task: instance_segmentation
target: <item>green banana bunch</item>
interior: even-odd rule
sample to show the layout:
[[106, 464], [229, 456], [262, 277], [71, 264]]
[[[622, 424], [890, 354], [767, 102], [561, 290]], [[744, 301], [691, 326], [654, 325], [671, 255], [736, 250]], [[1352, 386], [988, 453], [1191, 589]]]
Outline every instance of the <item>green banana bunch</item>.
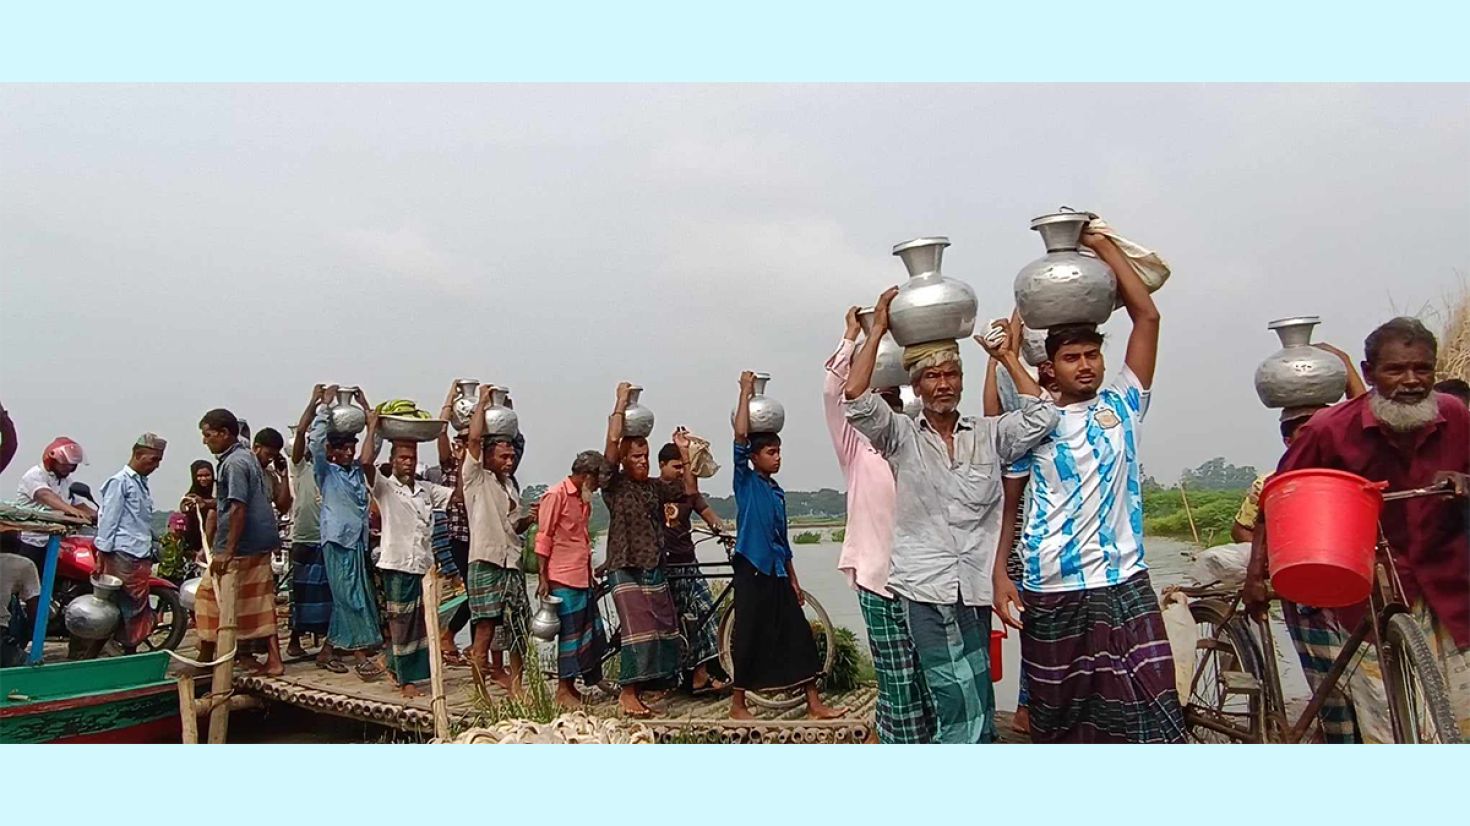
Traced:
[[379, 404], [374, 408], [378, 414], [426, 420], [433, 418], [430, 414], [419, 409], [414, 401], [405, 399], [392, 399]]

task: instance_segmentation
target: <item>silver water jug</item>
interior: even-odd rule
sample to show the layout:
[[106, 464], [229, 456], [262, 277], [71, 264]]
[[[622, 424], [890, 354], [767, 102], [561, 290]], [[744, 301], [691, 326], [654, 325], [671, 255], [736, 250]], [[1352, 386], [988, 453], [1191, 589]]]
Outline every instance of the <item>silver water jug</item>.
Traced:
[[562, 602], [562, 598], [549, 595], [540, 599], [541, 603], [531, 618], [529, 625], [530, 632], [535, 638], [547, 642], [555, 641], [559, 633], [560, 627], [560, 621], [558, 607]]
[[630, 387], [627, 406], [624, 412], [623, 436], [627, 438], [647, 438], [653, 431], [655, 420], [653, 412], [639, 402], [643, 387], [634, 385]]
[[[879, 343], [875, 365], [869, 386], [878, 389], [903, 386], [909, 384], [909, 376], [902, 364], [903, 348], [893, 338], [891, 334], [885, 333]], [[865, 337], [870, 335], [873, 322], [874, 308], [869, 307], [859, 311], [858, 320]]]
[[190, 611], [194, 611], [196, 603], [198, 590], [202, 581], [202, 577], [195, 577], [186, 580], [179, 586], [179, 595], [181, 604], [184, 609]]
[[[753, 394], [749, 401], [749, 433], [779, 433], [784, 426], [785, 418], [785, 410], [780, 402], [765, 395], [765, 389], [771, 377], [769, 373], [755, 373]], [[731, 415], [732, 425], [738, 411], [738, 407]]]
[[917, 419], [922, 412], [923, 408], [922, 400], [911, 389], [905, 388], [902, 393], [903, 403], [903, 413], [911, 419]]
[[334, 433], [359, 434], [366, 428], [366, 412], [352, 403], [358, 388], [354, 386], [343, 386], [338, 388], [336, 401], [331, 404], [329, 411], [328, 430]]
[[480, 381], [472, 379], [459, 379], [455, 381], [456, 395], [451, 404], [451, 424], [457, 430], [462, 431], [468, 429], [477, 400], [478, 389]]
[[1318, 316], [1284, 318], [1269, 323], [1267, 328], [1276, 332], [1283, 347], [1264, 360], [1256, 370], [1254, 382], [1260, 401], [1269, 408], [1320, 406], [1332, 404], [1343, 396], [1347, 381], [1347, 369], [1339, 357], [1311, 345], [1312, 330], [1321, 321]]
[[1015, 301], [1025, 325], [1038, 331], [1069, 324], [1103, 324], [1115, 309], [1117, 293], [1115, 277], [1108, 266], [1098, 258], [1079, 252], [1082, 233], [1091, 219], [1090, 213], [1063, 211], [1033, 219], [1030, 228], [1040, 233], [1048, 254], [1022, 267], [1014, 282]]
[[102, 574], [91, 578], [92, 592], [77, 597], [68, 602], [64, 611], [64, 624], [71, 635], [80, 639], [97, 641], [110, 638], [121, 619], [120, 610], [114, 602], [115, 595], [122, 586], [122, 580], [115, 576]]
[[928, 342], [966, 338], [973, 334], [977, 313], [977, 301], [973, 289], [966, 283], [945, 277], [940, 273], [943, 249], [951, 244], [946, 237], [928, 237], [915, 239], [895, 245], [892, 252], [901, 258], [910, 276], [902, 285], [889, 308], [889, 326], [894, 342], [903, 347]]
[[517, 412], [505, 405], [508, 396], [509, 388], [497, 387], [491, 391], [491, 404], [484, 409], [485, 435], [513, 439], [519, 433]]

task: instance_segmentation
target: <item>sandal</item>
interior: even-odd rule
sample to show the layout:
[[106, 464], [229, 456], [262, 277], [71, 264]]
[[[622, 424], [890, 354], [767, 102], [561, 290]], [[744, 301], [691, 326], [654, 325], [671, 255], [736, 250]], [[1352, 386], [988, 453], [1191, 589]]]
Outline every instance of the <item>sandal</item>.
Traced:
[[372, 682], [382, 677], [385, 673], [386, 669], [378, 664], [375, 660], [367, 659], [357, 664], [354, 669], [359, 677], [367, 682]]
[[703, 686], [691, 688], [691, 694], [694, 696], [699, 696], [711, 694], [722, 694], [726, 692], [730, 689], [730, 683], [711, 676]]
[[442, 653], [442, 659], [445, 665], [459, 667], [463, 667], [469, 664], [468, 660], [463, 656], [462, 652], [452, 648], [445, 648]]
[[349, 669], [341, 660], [334, 658], [329, 659], [320, 659], [316, 660], [316, 666], [334, 673], [341, 674], [347, 673]]

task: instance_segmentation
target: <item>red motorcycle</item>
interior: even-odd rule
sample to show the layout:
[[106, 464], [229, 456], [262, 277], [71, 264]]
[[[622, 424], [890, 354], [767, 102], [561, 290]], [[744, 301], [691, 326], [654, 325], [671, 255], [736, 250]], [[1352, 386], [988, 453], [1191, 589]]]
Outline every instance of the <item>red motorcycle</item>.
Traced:
[[[47, 626], [47, 637], [65, 639], [69, 637], [63, 617], [68, 602], [92, 591], [91, 580], [95, 558], [94, 537], [75, 533], [61, 539]], [[155, 575], [150, 578], [150, 600], [155, 619], [152, 631], [139, 645], [139, 651], [146, 651], [177, 648], [188, 629], [188, 616], [181, 604], [178, 585]], [[73, 490], [90, 499], [88, 492], [75, 490], [83, 485], [76, 485]]]

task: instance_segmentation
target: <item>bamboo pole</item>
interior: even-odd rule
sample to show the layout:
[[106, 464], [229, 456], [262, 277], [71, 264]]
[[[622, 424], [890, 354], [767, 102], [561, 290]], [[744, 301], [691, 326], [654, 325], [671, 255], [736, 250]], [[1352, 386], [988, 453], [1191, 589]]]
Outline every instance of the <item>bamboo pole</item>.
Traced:
[[[217, 637], [216, 653], [222, 660], [214, 669], [211, 685], [211, 694], [227, 696], [232, 688], [234, 656], [223, 656], [235, 652], [237, 624], [236, 583], [237, 560], [231, 559], [224, 573], [214, 577], [215, 592], [219, 613], [219, 625]], [[222, 744], [226, 741], [229, 713], [229, 703], [219, 703], [211, 708], [207, 741], [211, 744]]]
[[195, 684], [193, 675], [185, 673], [180, 675], [177, 680], [177, 685], [182, 732], [181, 743], [186, 744], [198, 744], [198, 717], [194, 706]]
[[423, 609], [425, 614], [429, 648], [431, 685], [431, 707], [433, 715], [435, 737], [441, 740], [447, 739], [449, 735], [449, 725], [443, 675], [443, 665], [439, 624], [440, 583], [437, 563], [423, 576]]
[[1183, 504], [1195, 543], [1198, 545], [1202, 545], [1195, 522], [1192, 516], [1192, 511], [1189, 504], [1187, 496], [1185, 484], [1181, 478], [1179, 487]]

